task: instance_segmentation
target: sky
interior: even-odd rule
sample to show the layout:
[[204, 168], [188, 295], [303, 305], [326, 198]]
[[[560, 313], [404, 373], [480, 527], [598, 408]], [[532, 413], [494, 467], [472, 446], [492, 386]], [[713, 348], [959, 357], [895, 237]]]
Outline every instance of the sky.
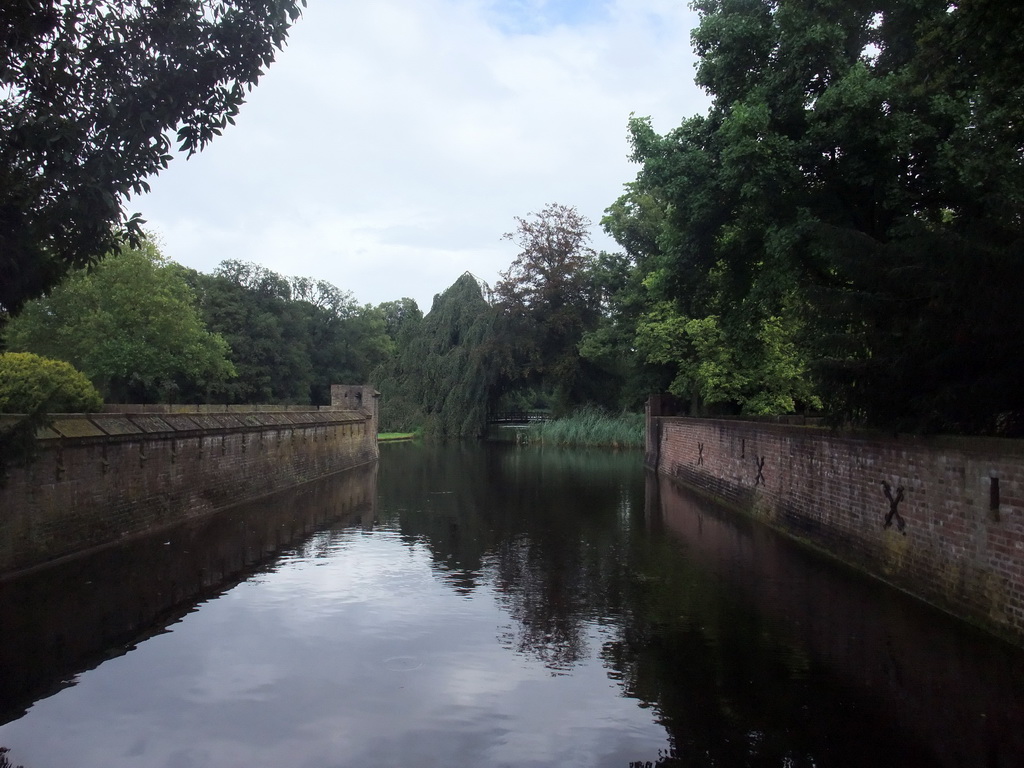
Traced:
[[593, 222], [592, 243], [597, 250], [618, 250], [598, 226], [602, 214], [638, 172], [628, 159], [627, 123], [631, 114], [651, 117], [655, 129], [664, 134], [692, 115], [706, 112], [708, 98], [693, 82], [695, 60], [689, 39], [697, 18], [683, 0], [310, 0], [285, 48], [247, 100], [234, 124], [197, 156], [176, 158], [152, 183], [151, 193], [128, 201], [128, 213], [141, 212], [166, 257], [209, 274], [225, 258], [254, 262], [281, 274], [327, 280], [366, 305], [410, 297], [427, 313], [435, 297], [468, 271], [492, 285], [515, 258], [519, 249], [501, 236], [515, 229], [516, 220], [553, 203], [574, 206]]

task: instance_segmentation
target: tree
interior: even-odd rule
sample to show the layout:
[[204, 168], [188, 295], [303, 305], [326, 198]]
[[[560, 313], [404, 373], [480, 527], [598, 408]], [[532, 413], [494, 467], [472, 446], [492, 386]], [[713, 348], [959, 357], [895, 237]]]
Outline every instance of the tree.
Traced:
[[622, 246], [624, 252], [599, 254], [591, 270], [593, 284], [598, 291], [600, 314], [596, 327], [584, 333], [579, 349], [581, 356], [604, 373], [602, 388], [609, 394], [605, 406], [634, 411], [640, 409], [650, 393], [666, 391], [675, 375], [675, 360], [657, 361], [640, 348], [638, 335], [641, 323], [650, 308], [651, 294], [647, 279], [661, 252], [658, 243], [664, 228], [665, 213], [660, 199], [634, 184], [626, 184], [627, 192], [606, 210], [601, 222], [602, 228]]
[[236, 373], [227, 358], [229, 349], [223, 338], [207, 331], [195, 303], [195, 296], [185, 281], [179, 267], [163, 258], [153, 244], [147, 243], [137, 249], [126, 248], [107, 257], [91, 269], [75, 270], [44, 299], [33, 300], [7, 326], [7, 344], [12, 351], [28, 351], [69, 362], [88, 376], [109, 402], [146, 402], [176, 398], [181, 392], [196, 390], [206, 394], [219, 388]]
[[124, 201], [149, 189], [147, 179], [167, 167], [173, 147], [169, 134], [175, 132], [179, 149], [190, 155], [202, 149], [235, 118], [244, 99], [283, 46], [291, 23], [296, 21], [306, 0], [21, 0], [0, 6], [0, 313], [16, 314], [25, 301], [51, 289], [69, 269], [82, 267], [117, 248], [124, 233], [139, 244], [142, 220], [125, 216]]
[[494, 329], [495, 311], [485, 300], [478, 280], [467, 272], [435, 299], [430, 312], [417, 324], [396, 356], [379, 367], [373, 375], [374, 386], [381, 391], [381, 428], [386, 431], [410, 431], [420, 427], [428, 435], [438, 438], [477, 437], [485, 432], [488, 414], [497, 390], [499, 367], [495, 359]]
[[557, 410], [563, 410], [587, 400], [593, 377], [588, 375], [588, 363], [578, 353], [584, 332], [594, 327], [599, 313], [599, 298], [591, 278], [596, 256], [590, 245], [589, 220], [572, 207], [559, 204], [551, 204], [527, 217], [516, 217], [516, 232], [504, 234], [504, 238], [518, 244], [520, 252], [495, 286], [494, 297], [503, 317], [503, 340], [512, 347], [516, 370], [505, 371], [514, 380], [518, 375], [525, 383], [553, 393]]
[[414, 333], [423, 319], [423, 314], [414, 299], [404, 297], [400, 300], [381, 303], [377, 308], [383, 315], [386, 335], [395, 343], [397, 351], [401, 349], [410, 335]]
[[224, 337], [231, 347], [230, 357], [239, 375], [222, 391], [228, 402], [259, 403], [329, 404], [331, 383], [368, 380], [371, 371], [392, 353], [393, 343], [386, 331], [383, 311], [370, 306], [360, 306], [350, 294], [325, 281], [302, 277], [285, 277], [259, 265], [233, 260], [223, 261], [212, 276], [189, 270], [187, 278], [199, 297], [200, 309], [209, 328]]
[[77, 413], [97, 411], [104, 404], [100, 394], [85, 375], [66, 362], [46, 358], [30, 353], [2, 353], [0, 357], [0, 413], [31, 414], [39, 412], [52, 413]]
[[744, 323], [739, 327], [730, 324], [735, 315], [712, 314], [702, 318], [688, 318], [679, 314], [670, 302], [664, 302], [649, 309], [637, 326], [636, 343], [649, 362], [674, 366], [675, 376], [665, 389], [689, 404], [692, 413], [729, 411], [753, 415], [789, 413], [801, 406], [820, 407], [821, 403], [807, 379], [806, 363], [794, 341], [798, 334], [789, 324], [799, 322], [792, 313], [764, 318], [756, 325]]
[[[630, 122], [634, 159], [643, 165], [636, 184], [661, 201], [666, 219], [646, 281], [655, 305], [669, 310], [682, 325], [739, 353], [759, 342], [761, 352], [780, 351], [755, 389], [771, 394], [770, 381], [789, 371], [792, 398], [814, 381], [836, 421], [851, 418], [889, 428], [1005, 433], [1024, 423], [1024, 398], [1018, 385], [1024, 353], [1024, 326], [1009, 289], [1024, 280], [1024, 92], [1018, 30], [1024, 11], [986, 0], [950, 4], [941, 0], [806, 3], [795, 0], [698, 0], [701, 22], [693, 37], [700, 60], [696, 80], [715, 97], [708, 115], [693, 117], [662, 138], [641, 118]], [[697, 344], [684, 349], [681, 370], [696, 371], [703, 360]]]
[[311, 352], [314, 374], [310, 397], [314, 404], [327, 404], [331, 403], [330, 388], [332, 383], [369, 381], [371, 372], [378, 366], [393, 355], [394, 345], [386, 330], [385, 317], [379, 309], [370, 305], [359, 305], [352, 299], [343, 312], [322, 310], [311, 313], [309, 323]]
[[290, 312], [290, 289], [283, 277], [255, 265], [238, 262], [222, 262], [213, 275], [187, 270], [185, 278], [196, 294], [203, 321], [210, 330], [224, 338], [229, 345], [231, 361], [238, 375], [227, 384], [221, 393], [225, 401], [235, 403], [270, 403], [279, 402], [308, 403], [311, 365], [303, 339], [303, 331], [294, 312]]

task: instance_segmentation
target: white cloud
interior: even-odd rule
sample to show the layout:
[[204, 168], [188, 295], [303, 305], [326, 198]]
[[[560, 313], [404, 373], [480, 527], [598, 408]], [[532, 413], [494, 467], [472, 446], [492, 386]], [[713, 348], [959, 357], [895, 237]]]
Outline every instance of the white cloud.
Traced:
[[521, 216], [552, 202], [574, 205], [593, 220], [596, 246], [612, 248], [595, 223], [636, 171], [627, 161], [626, 125], [630, 112], [653, 117], [657, 130], [667, 131], [684, 118], [705, 109], [706, 99], [694, 85], [689, 33], [696, 20], [685, 4], [671, 0], [618, 0], [605, 5], [531, 0], [516, 3], [475, 0], [380, 0], [370, 3], [312, 0], [285, 49], [243, 108], [237, 124], [189, 162], [179, 158], [153, 184], [153, 193], [130, 203], [161, 236], [168, 257], [207, 272], [227, 257], [255, 261], [281, 273], [306, 275], [329, 280], [369, 304], [411, 295], [428, 311], [431, 298], [468, 270], [491, 282], [515, 257], [515, 247], [499, 238]]

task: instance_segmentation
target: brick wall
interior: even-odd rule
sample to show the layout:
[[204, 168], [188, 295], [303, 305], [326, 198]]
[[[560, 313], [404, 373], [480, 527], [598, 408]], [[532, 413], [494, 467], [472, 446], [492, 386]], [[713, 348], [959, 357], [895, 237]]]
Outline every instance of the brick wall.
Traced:
[[364, 410], [262, 411], [220, 413], [132, 413], [59, 416], [40, 437], [41, 453], [28, 467], [12, 469], [0, 494], [0, 573], [14, 571], [260, 497], [277, 490], [373, 461], [378, 457], [373, 400]]
[[1024, 644], [1024, 442], [981, 438], [885, 436], [834, 432], [816, 428], [726, 420], [650, 416], [647, 462], [662, 472], [744, 510], [777, 529], [808, 542], [915, 595], [1016, 642]]

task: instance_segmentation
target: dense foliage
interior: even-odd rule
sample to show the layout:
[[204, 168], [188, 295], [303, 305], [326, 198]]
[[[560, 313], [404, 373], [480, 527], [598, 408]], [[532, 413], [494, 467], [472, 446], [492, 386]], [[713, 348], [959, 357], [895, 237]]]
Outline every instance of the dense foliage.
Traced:
[[[434, 437], [476, 436], [485, 433], [487, 416], [494, 411], [543, 409], [562, 416], [584, 406], [620, 409], [626, 388], [621, 349], [611, 349], [607, 332], [589, 357], [582, 350], [586, 337], [602, 327], [613, 288], [605, 286], [607, 276], [622, 277], [623, 260], [607, 254], [595, 254], [589, 246], [589, 222], [572, 207], [553, 204], [528, 217], [516, 217], [517, 231], [504, 236], [522, 249], [492, 291], [468, 272], [439, 297], [425, 319], [398, 302], [383, 306], [395, 320], [396, 356], [375, 372], [374, 384], [382, 393], [382, 428], [405, 432], [419, 427]], [[637, 407], [646, 393], [633, 388], [631, 406]]]
[[[901, 430], [1010, 434], [1024, 433], [1024, 315], [1017, 311], [1015, 290], [1024, 283], [1024, 24], [1024, 7], [991, 0], [820, 0], [696, 0], [697, 82], [713, 97], [709, 111], [660, 136], [645, 117], [630, 119], [631, 156], [641, 169], [600, 223], [623, 251], [597, 254], [590, 246], [590, 222], [573, 207], [554, 203], [521, 218], [505, 237], [520, 249], [492, 291], [468, 273], [438, 297], [426, 318], [410, 298], [367, 307], [327, 282], [285, 276], [233, 259], [208, 276], [166, 263], [149, 246], [125, 251], [91, 272], [79, 270], [12, 322], [9, 344], [75, 362], [110, 398], [327, 403], [331, 383], [373, 381], [382, 392], [382, 427], [448, 436], [479, 435], [493, 409], [543, 408], [562, 416], [592, 405], [608, 412], [637, 411], [646, 394], [669, 390], [695, 412], [763, 414], [825, 409], [834, 419]], [[184, 151], [196, 152], [224, 126], [281, 43], [300, 2], [186, 0], [178, 3], [31, 2], [0, 10], [0, 86], [0, 310], [19, 308], [27, 296], [47, 291], [68, 266], [84, 264], [112, 243], [125, 199], [168, 162], [166, 131], [176, 127]], [[82, 12], [80, 25], [67, 23], [74, 7]]]
[[1024, 283], [1024, 88], [1020, 8], [990, 0], [888, 2], [698, 0], [701, 22], [693, 37], [700, 59], [696, 80], [714, 97], [708, 115], [691, 118], [663, 137], [644, 118], [630, 121], [634, 159], [643, 165], [636, 183], [614, 210], [613, 233], [626, 248], [639, 248], [645, 310], [637, 324], [637, 344], [649, 361], [675, 368], [671, 390], [698, 406], [714, 403], [755, 413], [816, 405], [818, 395], [834, 416], [892, 428], [1011, 433], [1024, 422], [1024, 392], [1019, 385], [1024, 349], [1024, 320], [1016, 309], [1015, 289]]
[[[701, 23], [692, 36], [699, 58], [697, 81], [713, 97], [710, 109], [662, 137], [644, 117], [630, 120], [632, 157], [642, 168], [623, 196], [609, 207], [601, 224], [624, 251], [598, 255], [589, 248], [589, 223], [569, 206], [554, 204], [521, 219], [508, 236], [521, 250], [495, 287], [489, 324], [473, 381], [489, 382], [476, 401], [568, 413], [588, 404], [635, 408], [648, 392], [669, 390], [693, 412], [765, 414], [824, 409], [835, 423], [852, 422], [899, 430], [1008, 434], [1024, 433], [1024, 317], [1017, 311], [1015, 291], [1024, 280], [1024, 8], [992, 1], [892, 0], [696, 0]], [[402, 392], [414, 392], [432, 352], [421, 345]]]
[[368, 380], [370, 371], [392, 354], [394, 341], [388, 334], [389, 320], [397, 333], [404, 322], [399, 311], [360, 306], [350, 294], [325, 281], [283, 276], [258, 265], [234, 260], [223, 261], [212, 276], [189, 270], [186, 277], [198, 295], [201, 315], [208, 329], [226, 339], [237, 375], [217, 391], [216, 398], [230, 403], [284, 403], [325, 405], [330, 403], [330, 385], [336, 383], [360, 383]]
[[305, 0], [178, 0], [169, 3], [144, 0], [21, 0], [0, 4], [0, 312], [15, 313], [26, 300], [44, 294], [71, 268], [81, 267], [118, 248], [122, 224], [138, 243], [141, 219], [126, 217], [123, 205], [128, 196], [148, 190], [146, 179], [168, 166], [172, 150], [171, 135], [176, 135], [179, 148], [190, 155], [202, 149], [234, 119], [245, 97], [280, 50]]
[[387, 431], [411, 431], [418, 427], [431, 436], [440, 438], [478, 436], [485, 432], [488, 412], [497, 391], [498, 370], [493, 357], [493, 329], [496, 314], [484, 298], [481, 286], [471, 274], [466, 273], [443, 293], [435, 297], [431, 311], [403, 337], [395, 356], [374, 373], [373, 384], [381, 393], [381, 429]]
[[136, 248], [125, 248], [109, 256], [92, 268], [75, 270], [44, 298], [33, 300], [7, 325], [6, 341], [10, 350], [27, 351], [69, 362], [88, 376], [109, 402], [150, 402], [212, 398], [236, 372], [228, 359], [229, 348], [222, 337], [208, 331], [196, 306], [196, 297], [184, 279], [180, 266], [166, 260], [151, 242]]
[[[570, 206], [553, 203], [526, 217], [516, 216], [516, 230], [503, 236], [521, 249], [510, 267], [503, 272], [494, 292], [496, 314], [495, 357], [502, 373], [499, 382], [505, 406], [516, 410], [543, 408], [561, 416], [589, 402], [614, 407], [621, 406], [623, 370], [602, 357], [604, 350], [594, 345], [585, 351], [580, 345], [600, 326], [607, 307], [606, 298], [621, 275], [622, 262], [607, 254], [597, 254], [590, 246], [590, 221]], [[610, 357], [621, 360], [621, 349], [614, 349]]]
[[31, 414], [40, 412], [51, 413], [76, 413], [97, 411], [104, 403], [99, 393], [86, 376], [69, 363], [23, 352], [0, 354], [0, 413]]
[[357, 305], [351, 295], [324, 281], [282, 276], [255, 264], [225, 260], [212, 276], [188, 270], [164, 259], [150, 242], [137, 249], [123, 248], [91, 269], [74, 271], [45, 298], [32, 301], [7, 325], [6, 342], [10, 349], [31, 351], [72, 362], [93, 380], [109, 402], [196, 402], [330, 404], [330, 384], [367, 381], [371, 370], [393, 354], [397, 338], [409, 333], [421, 316], [411, 299], [375, 307]]

